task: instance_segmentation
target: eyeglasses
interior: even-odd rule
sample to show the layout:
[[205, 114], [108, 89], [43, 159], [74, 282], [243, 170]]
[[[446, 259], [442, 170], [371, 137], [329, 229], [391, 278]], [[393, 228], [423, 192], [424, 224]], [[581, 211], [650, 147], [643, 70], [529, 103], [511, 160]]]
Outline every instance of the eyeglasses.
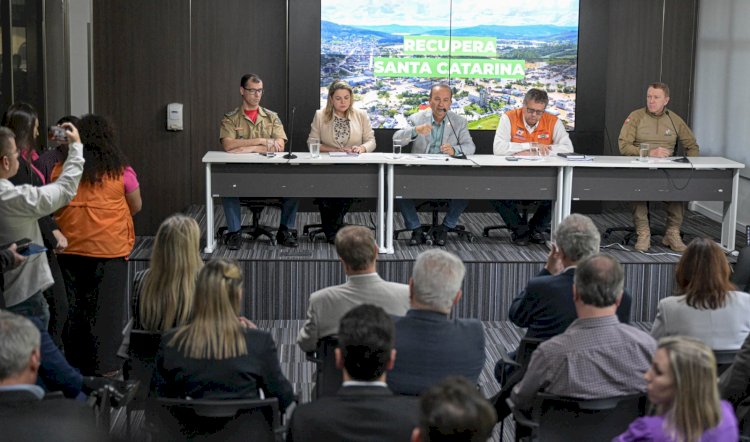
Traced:
[[544, 114], [545, 110], [546, 109], [538, 110], [532, 109], [528, 107], [525, 107], [526, 112], [530, 114], [531, 115], [535, 115], [540, 116]]
[[261, 88], [259, 89], [247, 88], [243, 86], [243, 90], [244, 89], [250, 93], [250, 94], [259, 95], [263, 93], [263, 89]]

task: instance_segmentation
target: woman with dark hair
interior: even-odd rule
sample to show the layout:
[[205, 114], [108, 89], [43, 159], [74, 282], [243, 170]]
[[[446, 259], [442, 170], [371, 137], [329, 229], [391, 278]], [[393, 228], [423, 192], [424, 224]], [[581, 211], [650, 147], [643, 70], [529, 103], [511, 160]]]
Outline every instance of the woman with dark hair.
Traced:
[[[116, 144], [113, 128], [105, 118], [97, 115], [86, 115], [80, 121], [79, 130], [84, 148], [85, 165], [77, 194], [70, 204], [57, 212], [56, 219], [68, 236], [69, 246], [59, 258], [67, 288], [72, 300], [69, 324], [65, 337], [66, 357], [86, 375], [112, 373], [121, 365], [115, 354], [120, 343], [122, 323], [122, 309], [116, 307], [122, 304], [120, 297], [125, 280], [125, 259], [131, 252], [135, 239], [133, 215], [141, 209], [140, 189], [135, 173]], [[53, 179], [61, 172], [59, 165], [52, 172]]]
[[750, 294], [737, 290], [730, 280], [730, 268], [724, 252], [714, 241], [706, 238], [695, 238], [688, 246], [681, 258], [676, 269], [676, 290], [679, 295], [665, 298], [659, 302], [657, 316], [653, 325], [651, 334], [657, 339], [664, 336], [679, 335], [690, 336], [701, 340], [714, 350], [738, 350], [750, 332]]
[[660, 340], [651, 367], [644, 376], [647, 383], [647, 391], [649, 402], [655, 407], [655, 415], [638, 418], [630, 424], [627, 431], [615, 438], [612, 442], [630, 442], [643, 441], [666, 442], [726, 442], [739, 440], [738, 424], [731, 405], [725, 401], [720, 401], [717, 385], [716, 368], [716, 361], [712, 350], [696, 339], [680, 336], [664, 338]]
[[[39, 317], [58, 347], [62, 345], [62, 332], [68, 316], [69, 305], [65, 287], [56, 254], [65, 250], [68, 244], [67, 239], [51, 215], [40, 218], [38, 222], [44, 245], [48, 249], [46, 255], [54, 282], [52, 286], [43, 291], [38, 301], [44, 303], [41, 307], [45, 313]], [[16, 136], [16, 144], [19, 151], [19, 168], [17, 174], [9, 180], [15, 185], [28, 184], [36, 186], [42, 186], [48, 182], [47, 177], [32, 163], [39, 158], [37, 150], [37, 140], [39, 133], [39, 122], [37, 112], [29, 103], [18, 102], [11, 105], [4, 114], [2, 121], [2, 125], [12, 130]]]
[[[50, 140], [60, 144], [44, 151], [39, 157], [39, 158], [33, 161], [33, 165], [43, 174], [47, 182], [51, 181], [51, 175], [55, 165], [64, 161], [67, 156], [68, 150], [68, 141], [63, 142], [55, 140]], [[77, 127], [80, 120], [76, 116], [68, 115], [59, 119], [56, 123], [58, 127], [64, 123], [70, 123]]]
[[198, 274], [191, 322], [164, 333], [157, 359], [153, 384], [158, 396], [175, 398], [220, 399], [257, 398], [261, 389], [267, 397], [277, 397], [282, 411], [293, 401], [293, 389], [281, 371], [275, 343], [268, 332], [258, 330], [252, 322], [239, 316], [243, 282], [242, 273], [235, 262], [223, 258], [209, 261]]
[[[344, 81], [335, 80], [329, 86], [326, 107], [316, 111], [308, 139], [308, 143], [313, 139], [320, 140], [320, 152], [346, 152], [362, 154], [374, 151], [376, 147], [374, 133], [366, 112], [353, 107], [354, 95], [352, 87]], [[349, 198], [318, 198], [322, 227], [328, 242], [333, 243], [337, 232], [342, 227], [344, 217], [351, 207], [353, 199]]]

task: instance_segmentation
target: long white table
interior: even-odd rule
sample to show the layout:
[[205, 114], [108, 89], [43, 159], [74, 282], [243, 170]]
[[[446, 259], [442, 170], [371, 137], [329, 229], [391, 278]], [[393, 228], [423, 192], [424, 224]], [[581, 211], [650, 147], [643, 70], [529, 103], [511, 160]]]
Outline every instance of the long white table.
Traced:
[[648, 162], [640, 162], [636, 158], [627, 156], [595, 156], [593, 161], [576, 162], [572, 161], [565, 165], [563, 217], [571, 213], [571, 201], [723, 201], [721, 247], [729, 251], [735, 250], [739, 172], [745, 164], [719, 157], [689, 157], [689, 163], [679, 163], [663, 159], [652, 159]]
[[213, 197], [231, 196], [266, 197], [348, 197], [377, 198], [378, 216], [377, 239], [381, 253], [394, 253], [393, 236], [394, 198], [504, 199], [553, 200], [552, 232], [571, 209], [571, 202], [575, 200], [626, 201], [720, 201], [724, 203], [721, 246], [728, 250], [734, 250], [737, 209], [739, 171], [744, 164], [718, 157], [694, 157], [689, 164], [666, 161], [639, 162], [635, 157], [596, 156], [593, 161], [570, 161], [557, 157], [549, 157], [539, 161], [508, 161], [502, 156], [474, 155], [465, 160], [451, 158], [436, 160], [407, 154], [396, 160], [391, 154], [373, 153], [353, 157], [332, 157], [324, 153], [316, 160], [307, 153], [296, 153], [297, 159], [288, 160], [279, 155], [274, 158], [267, 158], [258, 154], [235, 154], [211, 151], [202, 158], [206, 168], [207, 254], [215, 249]]
[[377, 241], [381, 250], [385, 252], [384, 209], [385, 154], [377, 153], [367, 154], [366, 160], [361, 157], [332, 157], [324, 153], [317, 159], [312, 159], [309, 153], [296, 153], [297, 159], [286, 159], [281, 155], [271, 158], [252, 153], [238, 154], [214, 151], [205, 154], [203, 161], [206, 171], [206, 204], [207, 228], [205, 253], [212, 253], [216, 246], [215, 234], [213, 197], [347, 197], [376, 198], [378, 202], [378, 220]]

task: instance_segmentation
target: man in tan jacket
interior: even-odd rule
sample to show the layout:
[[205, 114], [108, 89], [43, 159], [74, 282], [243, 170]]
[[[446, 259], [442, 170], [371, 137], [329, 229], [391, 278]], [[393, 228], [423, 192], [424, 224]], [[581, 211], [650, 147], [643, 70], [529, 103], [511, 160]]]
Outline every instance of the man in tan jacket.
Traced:
[[[657, 82], [649, 85], [647, 92], [647, 106], [632, 112], [625, 121], [619, 136], [619, 149], [621, 154], [639, 156], [640, 143], [647, 143], [652, 147], [650, 157], [668, 157], [674, 155], [678, 141], [682, 142], [687, 156], [698, 156], [699, 148], [694, 135], [683, 119], [666, 108], [669, 101], [669, 88], [666, 84]], [[661, 243], [677, 252], [682, 252], [687, 248], [679, 235], [684, 211], [683, 202], [668, 202], [667, 209], [666, 232]], [[634, 202], [632, 206], [633, 218], [638, 238], [634, 248], [638, 251], [647, 251], [650, 247], [650, 233], [647, 204], [643, 202]]]

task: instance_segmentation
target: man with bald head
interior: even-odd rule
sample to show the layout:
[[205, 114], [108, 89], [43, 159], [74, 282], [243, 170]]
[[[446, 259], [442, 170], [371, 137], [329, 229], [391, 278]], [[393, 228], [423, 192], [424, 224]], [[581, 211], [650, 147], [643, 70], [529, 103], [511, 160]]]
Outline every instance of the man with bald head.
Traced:
[[[411, 115], [408, 119], [410, 127], [396, 131], [393, 136], [394, 141], [401, 141], [403, 145], [412, 144], [411, 152], [417, 154], [445, 154], [449, 156], [460, 156], [474, 154], [476, 148], [467, 127], [467, 123], [465, 119], [450, 110], [452, 103], [452, 91], [449, 85], [444, 83], [440, 83], [432, 86], [429, 97], [430, 108]], [[426, 238], [422, 229], [413, 200], [398, 198], [395, 202], [404, 219], [405, 228], [412, 230], [410, 245], [415, 245], [425, 242]], [[447, 212], [440, 227], [433, 233], [436, 244], [441, 246], [445, 245], [447, 233], [456, 227], [460, 216], [468, 204], [468, 200], [450, 200]]]

